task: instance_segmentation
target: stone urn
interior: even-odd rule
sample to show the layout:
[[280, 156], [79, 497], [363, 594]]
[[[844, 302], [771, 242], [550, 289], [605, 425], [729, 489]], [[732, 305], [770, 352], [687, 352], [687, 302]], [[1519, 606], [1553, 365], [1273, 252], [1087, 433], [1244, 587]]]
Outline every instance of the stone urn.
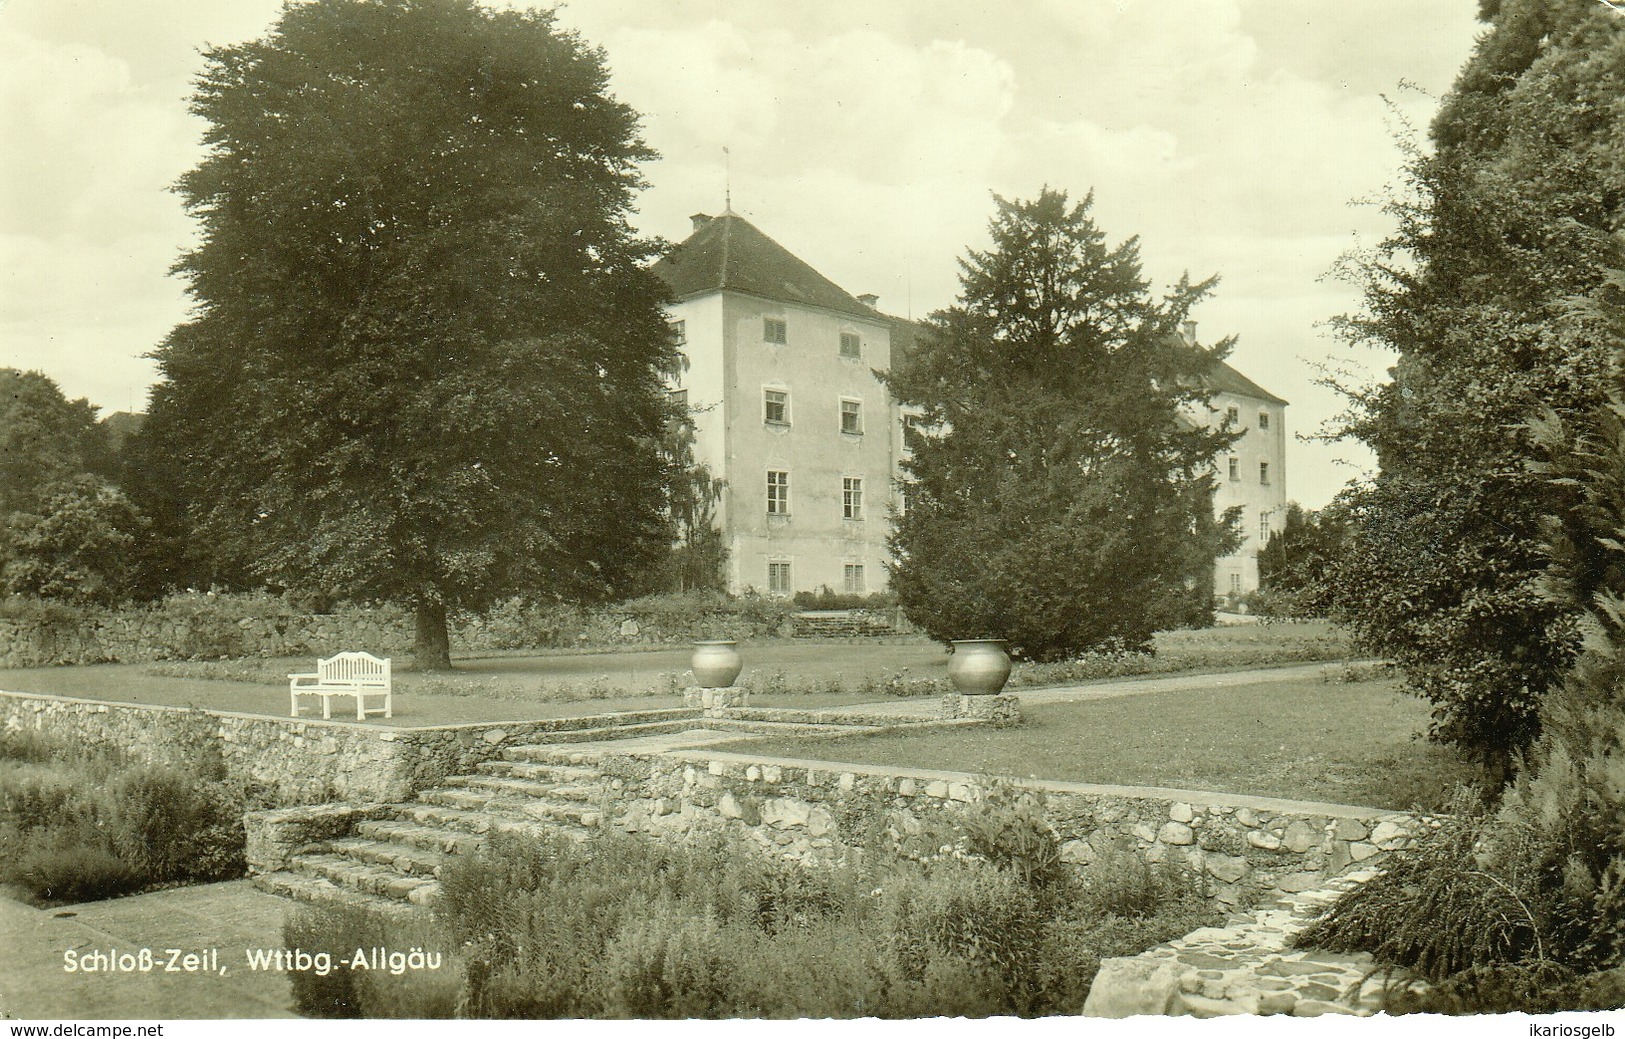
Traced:
[[702, 688], [724, 688], [731, 687], [742, 669], [742, 661], [737, 649], [737, 642], [730, 640], [696, 641], [691, 661], [691, 667], [697, 685]]
[[950, 680], [961, 695], [994, 695], [1002, 690], [1011, 673], [1011, 661], [1006, 649], [1007, 641], [1002, 639], [953, 640], [953, 654], [948, 667]]

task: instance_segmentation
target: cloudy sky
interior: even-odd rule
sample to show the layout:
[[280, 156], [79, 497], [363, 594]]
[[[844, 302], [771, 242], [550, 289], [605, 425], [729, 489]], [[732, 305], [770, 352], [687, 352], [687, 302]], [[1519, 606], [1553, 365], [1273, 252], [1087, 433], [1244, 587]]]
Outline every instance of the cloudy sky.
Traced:
[[[616, 93], [644, 114], [644, 136], [664, 157], [650, 166], [637, 220], [645, 232], [680, 240], [691, 213], [722, 208], [724, 146], [730, 147], [733, 208], [849, 291], [879, 293], [883, 310], [920, 316], [954, 300], [957, 255], [984, 242], [992, 194], [1028, 198], [1045, 184], [1096, 196], [1095, 217], [1115, 240], [1139, 234], [1147, 273], [1157, 282], [1219, 274], [1222, 284], [1197, 313], [1202, 340], [1238, 336], [1231, 363], [1290, 402], [1290, 429], [1310, 434], [1341, 409], [1337, 397], [1314, 382], [1326, 362], [1380, 374], [1388, 359], [1347, 349], [1317, 326], [1357, 304], [1353, 289], [1325, 276], [1342, 252], [1381, 239], [1388, 222], [1366, 199], [1380, 197], [1401, 162], [1392, 136], [1403, 120], [1422, 129], [1473, 44], [1475, 0], [829, 0], [572, 0], [559, 19], [606, 50]], [[187, 311], [184, 288], [166, 271], [194, 233], [169, 185], [198, 158], [201, 126], [184, 108], [201, 47], [257, 37], [276, 19], [281, 0], [0, 0], [0, 365], [38, 369], [107, 411], [142, 409], [156, 370], [144, 356]], [[1370, 461], [1355, 445], [1292, 444], [1286, 473], [1290, 497], [1317, 508]]]

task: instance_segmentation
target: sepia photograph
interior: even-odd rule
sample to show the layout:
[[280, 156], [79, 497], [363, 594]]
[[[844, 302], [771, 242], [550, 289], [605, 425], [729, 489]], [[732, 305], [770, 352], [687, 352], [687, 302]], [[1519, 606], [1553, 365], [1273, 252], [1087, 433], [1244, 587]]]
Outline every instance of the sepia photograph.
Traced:
[[868, 1028], [1118, 1035], [1154, 1030], [1476, 1031], [1602, 1039], [1625, 1027], [1625, 1], [1599, 0], [0, 0], [0, 1015], [10, 1036], [160, 1038], [210, 1028], [493, 1029], [487, 1022], [865, 1022]]

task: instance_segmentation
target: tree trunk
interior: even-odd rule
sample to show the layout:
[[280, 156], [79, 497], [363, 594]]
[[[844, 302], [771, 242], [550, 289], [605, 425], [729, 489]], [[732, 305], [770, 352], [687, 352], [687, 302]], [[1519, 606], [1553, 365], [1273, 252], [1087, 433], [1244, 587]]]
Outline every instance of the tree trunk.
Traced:
[[446, 608], [443, 603], [419, 601], [415, 608], [416, 633], [413, 653], [417, 669], [421, 671], [450, 670], [449, 639]]

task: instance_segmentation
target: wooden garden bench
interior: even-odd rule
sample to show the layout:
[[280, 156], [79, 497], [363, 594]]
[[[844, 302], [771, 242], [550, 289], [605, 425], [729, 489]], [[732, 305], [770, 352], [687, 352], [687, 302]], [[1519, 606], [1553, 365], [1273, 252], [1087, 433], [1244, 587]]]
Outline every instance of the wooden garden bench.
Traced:
[[[381, 714], [386, 718], [392, 717], [391, 660], [362, 652], [342, 652], [330, 658], [319, 660], [316, 673], [289, 674], [292, 717], [300, 716], [300, 696], [318, 696], [322, 698], [322, 718], [330, 719], [332, 697], [355, 697], [357, 720], [364, 720], [368, 714]], [[382, 707], [367, 708], [367, 697], [379, 697], [382, 701]]]

